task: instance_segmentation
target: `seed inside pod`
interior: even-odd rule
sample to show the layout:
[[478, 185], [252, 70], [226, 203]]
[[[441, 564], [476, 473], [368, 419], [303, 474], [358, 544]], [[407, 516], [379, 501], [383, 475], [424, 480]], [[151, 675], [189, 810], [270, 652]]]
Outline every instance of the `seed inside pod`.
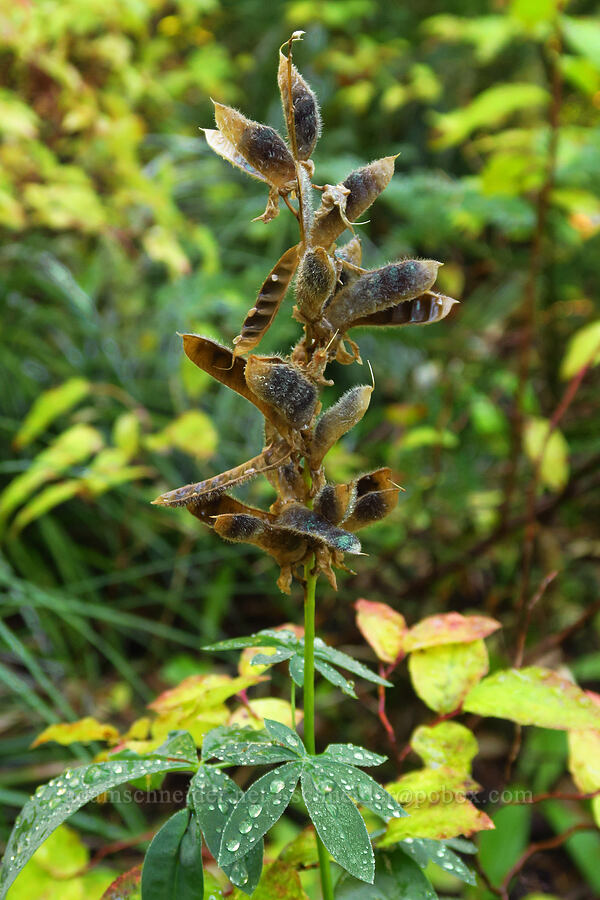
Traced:
[[298, 369], [277, 357], [268, 357], [250, 356], [247, 361], [245, 375], [248, 387], [263, 401], [269, 404], [290, 425], [296, 428], [301, 428], [310, 422], [315, 412], [318, 400], [316, 388]]
[[367, 272], [335, 295], [325, 310], [325, 315], [333, 330], [345, 332], [353, 321], [404, 301], [413, 299], [431, 287], [435, 281], [440, 263], [433, 260], [404, 260]]
[[356, 498], [357, 491], [355, 482], [344, 484], [325, 484], [314, 499], [314, 512], [334, 525], [339, 525], [352, 512]]
[[275, 129], [249, 119], [237, 110], [219, 103], [215, 103], [215, 118], [218, 128], [250, 165], [275, 186], [283, 189], [296, 179], [296, 170], [293, 158], [287, 146]]
[[334, 446], [337, 441], [363, 418], [368, 408], [373, 387], [369, 385], [359, 385], [346, 392], [333, 406], [326, 410], [316, 423], [311, 450], [311, 464], [313, 468], [317, 468], [330, 448]]
[[322, 308], [324, 303], [333, 291], [336, 283], [336, 275], [334, 266], [327, 252], [323, 248], [308, 249], [302, 258], [299, 266], [296, 284], [296, 296], [298, 303], [298, 309], [302, 317], [308, 322], [316, 322], [320, 317]]
[[361, 317], [351, 323], [350, 327], [369, 326], [401, 326], [415, 324], [423, 325], [437, 322], [445, 318], [449, 313], [454, 305], [460, 301], [432, 291], [428, 291], [418, 297], [369, 315]]

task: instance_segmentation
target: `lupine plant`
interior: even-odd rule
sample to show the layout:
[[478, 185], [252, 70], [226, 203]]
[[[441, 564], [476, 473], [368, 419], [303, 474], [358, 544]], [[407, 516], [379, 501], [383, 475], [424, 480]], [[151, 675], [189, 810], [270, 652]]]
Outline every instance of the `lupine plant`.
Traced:
[[[17, 875], [47, 837], [84, 803], [126, 783], [155, 788], [169, 772], [192, 773], [185, 807], [170, 817], [151, 840], [143, 865], [115, 881], [103, 896], [116, 900], [141, 890], [142, 900], [198, 900], [219, 895], [304, 898], [298, 871], [318, 865], [323, 900], [415, 900], [437, 896], [423, 870], [434, 864], [471, 886], [477, 878], [457, 852], [473, 853], [476, 847], [464, 838], [494, 825], [468, 798], [478, 788], [470, 773], [478, 742], [467, 726], [448, 720], [464, 712], [572, 731], [571, 766], [581, 788], [590, 790], [585, 749], [600, 725], [600, 707], [570, 681], [539, 667], [506, 670], [487, 677], [488, 657], [484, 639], [500, 626], [493, 618], [450, 613], [429, 617], [409, 629], [402, 615], [384, 603], [357, 601], [357, 624], [380, 662], [378, 673], [315, 636], [316, 586], [321, 575], [337, 590], [336, 569], [347, 570], [348, 557], [362, 554], [358, 532], [393, 512], [400, 492], [388, 467], [361, 474], [346, 483], [329, 483], [324, 472], [325, 455], [367, 412], [375, 381], [353, 387], [324, 411], [319, 397], [323, 386], [330, 385], [328, 363], [362, 364], [355, 329], [431, 324], [446, 318], [456, 301], [434, 290], [439, 261], [405, 258], [375, 269], [364, 269], [356, 224], [393, 177], [394, 157], [386, 157], [350, 173], [340, 185], [315, 185], [311, 157], [322, 128], [317, 98], [291, 60], [296, 31], [280, 51], [278, 79], [287, 131], [287, 142], [274, 129], [216, 102], [216, 128], [204, 132], [213, 151], [269, 188], [264, 223], [277, 217], [281, 200], [298, 222], [299, 241], [272, 267], [231, 349], [196, 334], [183, 334], [183, 349], [193, 364], [256, 406], [264, 416], [264, 447], [255, 457], [222, 474], [166, 492], [153, 501], [161, 507], [184, 507], [224, 540], [251, 544], [270, 554], [279, 568], [278, 586], [289, 594], [296, 580], [304, 592], [304, 623], [269, 629], [205, 647], [216, 652], [243, 650], [238, 676], [193, 676], [152, 703], [153, 718], [138, 720], [125, 735], [92, 719], [48, 728], [37, 741], [107, 741], [112, 747], [86, 766], [71, 769], [38, 790], [19, 815], [8, 845], [0, 883], [0, 899], [5, 897]], [[379, 715], [400, 766], [404, 758], [384, 709], [391, 675], [407, 656], [414, 690], [438, 718], [416, 729], [406, 744], [425, 764], [384, 787], [362, 770], [384, 764], [386, 757], [356, 745], [333, 743], [318, 753], [315, 731], [315, 672], [351, 698], [356, 698], [353, 676], [371, 683], [379, 693]], [[264, 356], [254, 352], [280, 310], [294, 280], [295, 302], [292, 313], [303, 333], [289, 354]], [[291, 803], [303, 807], [312, 824], [277, 858], [264, 865], [264, 839]], [[290, 703], [275, 699], [249, 701], [245, 690], [265, 679], [270, 667], [282, 663], [290, 670]], [[277, 494], [268, 511], [247, 505], [230, 492], [237, 486], [262, 475]], [[235, 766], [269, 767], [244, 791], [226, 771]], [[233, 716], [224, 702], [236, 694], [243, 701]], [[302, 690], [303, 710], [296, 707], [296, 689]]]

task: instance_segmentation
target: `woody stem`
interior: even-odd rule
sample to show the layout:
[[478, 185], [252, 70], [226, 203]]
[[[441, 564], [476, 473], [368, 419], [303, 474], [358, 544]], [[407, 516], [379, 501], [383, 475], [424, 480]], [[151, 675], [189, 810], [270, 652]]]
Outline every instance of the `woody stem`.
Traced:
[[[305, 566], [304, 608], [305, 618], [304, 651], [304, 742], [309, 753], [314, 755], [316, 751], [315, 734], [315, 687], [314, 664], [315, 616], [317, 573], [313, 571], [315, 567], [314, 554]], [[333, 900], [333, 889], [329, 859], [329, 854], [317, 834], [316, 836], [323, 900]]]

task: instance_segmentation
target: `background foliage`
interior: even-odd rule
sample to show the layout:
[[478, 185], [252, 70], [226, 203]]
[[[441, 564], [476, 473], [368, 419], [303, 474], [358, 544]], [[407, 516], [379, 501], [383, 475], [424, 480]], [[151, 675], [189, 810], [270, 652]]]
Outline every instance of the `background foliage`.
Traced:
[[[333, 183], [369, 159], [399, 152], [395, 178], [361, 229], [367, 266], [414, 254], [441, 259], [439, 288], [462, 301], [449, 320], [434, 328], [362, 337], [361, 348], [373, 365], [377, 385], [369, 414], [328, 460], [328, 476], [341, 479], [387, 463], [407, 490], [395, 515], [368, 532], [357, 575], [344, 578], [338, 597], [321, 587], [321, 631], [331, 644], [349, 648], [360, 644], [351, 604], [360, 597], [386, 601], [412, 622], [429, 613], [451, 610], [492, 613], [505, 627], [489, 640], [493, 666], [510, 665], [519, 649], [523, 611], [545, 577], [558, 573], [531, 611], [524, 659], [568, 670], [586, 688], [598, 687], [599, 488], [598, 391], [600, 206], [600, 26], [586, 0], [559, 9], [553, 0], [382, 4], [369, 0], [298, 0], [275, 4], [269, 16], [256, 0], [119, 0], [27, 0], [2, 7], [0, 118], [0, 284], [3, 328], [0, 409], [2, 435], [0, 679], [4, 696], [2, 833], [35, 784], [62, 770], [72, 751], [53, 745], [27, 750], [45, 725], [91, 714], [127, 727], [157, 692], [213, 664], [197, 651], [208, 640], [298, 619], [298, 598], [278, 594], [271, 565], [252, 550], [218, 543], [187, 514], [151, 508], [147, 502], [163, 490], [206, 477], [258, 452], [261, 426], [252, 408], [214, 386], [183, 357], [176, 331], [194, 331], [231, 341], [271, 264], [294, 240], [288, 215], [267, 226], [250, 220], [262, 211], [264, 195], [210, 153], [197, 127], [213, 125], [210, 98], [242, 107], [250, 117], [283, 126], [274, 79], [278, 47], [294, 27], [308, 31], [297, 59], [321, 100], [328, 138], [315, 154], [318, 180]], [[486, 803], [486, 793], [501, 787], [513, 737], [509, 726], [485, 722], [473, 774], [485, 788], [479, 800], [498, 827], [481, 838], [483, 868], [497, 885], [531, 840], [544, 840], [588, 814], [589, 803], [553, 800], [537, 808]], [[598, 835], [585, 831], [551, 854], [538, 854], [516, 883], [514, 897], [538, 892], [584, 898], [600, 890], [591, 862]], [[525, 729], [514, 782], [539, 791], [575, 789], [565, 771], [567, 748], [562, 732]], [[78, 814], [73, 821], [92, 848], [144, 834], [165, 816], [159, 807], [118, 803]], [[351, 740], [388, 752], [375, 701], [365, 694], [365, 715], [350, 721], [332, 688], [322, 685], [320, 739]], [[428, 714], [409, 689], [403, 668], [386, 710], [400, 743]], [[289, 347], [297, 331], [284, 314], [265, 338], [265, 351]], [[82, 858], [66, 875], [84, 878], [87, 849], [67, 830], [58, 837]], [[336, 372], [337, 392], [366, 377], [349, 367]], [[446, 894], [480, 897], [481, 890], [448, 882]], [[103, 891], [108, 879], [80, 887], [85, 897]], [[246, 491], [253, 502], [269, 500], [258, 482]], [[142, 838], [128, 852], [138, 862]]]

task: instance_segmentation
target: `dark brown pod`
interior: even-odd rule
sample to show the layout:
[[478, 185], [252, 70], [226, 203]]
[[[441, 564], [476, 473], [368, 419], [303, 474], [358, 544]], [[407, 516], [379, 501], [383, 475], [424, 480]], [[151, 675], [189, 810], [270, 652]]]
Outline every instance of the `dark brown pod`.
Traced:
[[326, 308], [324, 314], [332, 329], [344, 333], [353, 321], [404, 301], [414, 299], [431, 287], [435, 281], [440, 263], [433, 260], [404, 260], [367, 272], [341, 290], [331, 301]]
[[368, 408], [373, 387], [368, 385], [359, 385], [349, 390], [331, 407], [325, 411], [316, 423], [311, 449], [311, 467], [317, 468], [328, 451], [336, 444], [338, 440], [362, 419]]
[[250, 356], [246, 362], [245, 376], [248, 387], [262, 402], [268, 404], [286, 423], [295, 428], [300, 428], [308, 424], [314, 416], [318, 401], [316, 388], [298, 369], [278, 357], [268, 357]]
[[184, 352], [193, 363], [217, 380], [253, 403], [280, 433], [287, 434], [288, 428], [286, 423], [271, 405], [267, 403], [251, 390], [246, 381], [245, 373], [246, 369], [246, 360], [233, 354], [230, 350], [207, 338], [193, 334], [183, 334], [183, 340]]
[[277, 520], [277, 525], [298, 534], [302, 534], [320, 543], [324, 543], [333, 549], [354, 554], [361, 553], [360, 541], [352, 534], [347, 531], [333, 525], [314, 511], [299, 504], [290, 504], [284, 508]]
[[358, 327], [371, 327], [375, 326], [386, 327], [410, 325], [422, 325], [435, 323], [445, 318], [458, 301], [444, 295], [432, 291], [428, 291], [413, 299], [374, 313], [370, 315], [362, 316], [350, 324], [349, 328]]
[[356, 500], [357, 490], [355, 481], [347, 484], [325, 484], [315, 497], [313, 511], [319, 516], [334, 525], [339, 525], [351, 514]]
[[252, 516], [271, 523], [274, 519], [273, 514], [250, 506], [224, 493], [216, 495], [212, 494], [188, 504], [187, 508], [189, 512], [209, 527], [213, 527], [215, 518], [220, 515], [231, 514]]
[[274, 128], [247, 119], [242, 113], [228, 106], [215, 102], [215, 119], [219, 130], [249, 164], [254, 169], [264, 176], [270, 183], [281, 189], [290, 188], [296, 178], [296, 169], [293, 157], [284, 141]]
[[203, 129], [206, 140], [212, 150], [224, 159], [237, 168], [254, 178], [268, 185], [268, 180], [252, 166], [247, 161], [236, 149], [234, 145], [217, 129]]
[[295, 65], [291, 64], [291, 73], [288, 69], [288, 58], [280, 51], [278, 74], [278, 82], [285, 117], [288, 124], [288, 137], [292, 142], [291, 129], [289, 79], [291, 74], [291, 89], [294, 118], [296, 147], [299, 160], [307, 160], [311, 155], [321, 132], [321, 116], [316, 96], [306, 81], [300, 74]]
[[396, 507], [400, 489], [391, 482], [391, 470], [386, 467], [363, 476], [357, 480], [357, 499], [352, 513], [344, 522], [344, 528], [350, 531], [355, 531], [374, 523], [388, 515]]
[[321, 206], [316, 212], [310, 238], [311, 245], [328, 248], [348, 226], [348, 222], [354, 222], [367, 210], [389, 183], [394, 172], [395, 155], [374, 161], [367, 166], [351, 172], [339, 187], [347, 191], [344, 202], [333, 196], [324, 195]]
[[254, 349], [270, 327], [277, 313], [284, 298], [298, 263], [298, 256], [299, 244], [286, 251], [273, 268], [263, 283], [254, 306], [250, 309], [242, 326], [241, 333], [233, 341], [235, 346], [234, 356], [242, 355]]
[[151, 502], [155, 505], [173, 507], [186, 506], [190, 505], [249, 480], [283, 464], [290, 455], [291, 451], [285, 442], [281, 441], [266, 448], [259, 454], [253, 458], [223, 473], [197, 483], [192, 483], [165, 493]]
[[296, 283], [296, 296], [299, 313], [304, 321], [311, 323], [320, 319], [323, 305], [333, 291], [336, 283], [336, 275], [335, 268], [329, 256], [321, 247], [307, 250], [300, 261]]

